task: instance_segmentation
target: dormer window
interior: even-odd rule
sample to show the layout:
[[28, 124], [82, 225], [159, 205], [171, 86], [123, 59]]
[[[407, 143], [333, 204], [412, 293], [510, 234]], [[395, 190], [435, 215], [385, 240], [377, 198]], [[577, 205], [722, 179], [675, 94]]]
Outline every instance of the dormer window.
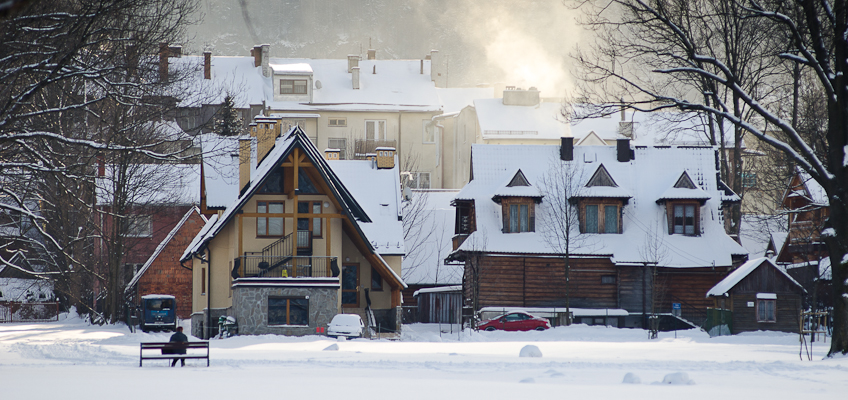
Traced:
[[667, 190], [657, 201], [657, 203], [665, 203], [666, 207], [669, 234], [691, 236], [695, 236], [700, 234], [700, 228], [699, 224], [700, 216], [700, 208], [710, 199], [710, 195], [699, 187], [690, 177], [685, 170], [672, 187]]
[[529, 198], [510, 198], [502, 200], [502, 205], [504, 228], [503, 233], [535, 232], [535, 202]]
[[620, 233], [619, 215], [620, 211], [620, 201], [613, 204], [596, 204], [588, 203], [592, 200], [588, 200], [584, 206], [585, 223], [583, 233]]
[[280, 79], [280, 94], [307, 94], [307, 80], [303, 79]]
[[697, 204], [675, 204], [673, 207], [673, 234], [681, 234], [689, 236], [693, 236], [697, 232], [695, 224], [696, 220], [696, 210], [698, 209]]
[[617, 234], [622, 232], [621, 210], [631, 196], [624, 189], [620, 188], [602, 163], [579, 193], [573, 197], [577, 199], [580, 212], [580, 223], [581, 233], [596, 233]]

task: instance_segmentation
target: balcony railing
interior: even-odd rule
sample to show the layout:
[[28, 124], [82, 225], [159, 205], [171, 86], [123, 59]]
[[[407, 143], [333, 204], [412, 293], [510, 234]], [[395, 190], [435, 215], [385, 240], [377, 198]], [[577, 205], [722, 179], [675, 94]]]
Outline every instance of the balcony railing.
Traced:
[[247, 255], [236, 258], [236, 264], [239, 265], [238, 276], [243, 277], [291, 278], [300, 277], [333, 277], [331, 265], [335, 263], [336, 257], [302, 256], [290, 256], [279, 258], [272, 258], [254, 255]]

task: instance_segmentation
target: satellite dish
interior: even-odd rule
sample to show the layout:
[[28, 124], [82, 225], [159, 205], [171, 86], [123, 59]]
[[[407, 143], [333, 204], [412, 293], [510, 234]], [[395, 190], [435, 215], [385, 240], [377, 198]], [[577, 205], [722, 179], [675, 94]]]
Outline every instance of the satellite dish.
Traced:
[[315, 87], [316, 89], [320, 89], [322, 88], [322, 84], [321, 84], [320, 80], [316, 80], [315, 83]]

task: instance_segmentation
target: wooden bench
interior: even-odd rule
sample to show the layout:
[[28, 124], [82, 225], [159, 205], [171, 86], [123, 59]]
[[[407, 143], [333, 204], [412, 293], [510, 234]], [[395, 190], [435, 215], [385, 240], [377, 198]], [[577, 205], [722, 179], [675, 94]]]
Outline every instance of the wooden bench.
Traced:
[[[195, 341], [193, 342], [144, 342], [140, 343], [140, 368], [143, 364], [143, 360], [160, 359], [166, 359], [170, 360], [179, 359], [206, 359], [208, 368], [209, 364], [209, 341]], [[188, 350], [191, 349], [206, 349], [206, 354], [198, 353], [176, 354], [167, 354], [170, 352], [181, 350]], [[148, 355], [145, 355], [145, 350], [148, 350]], [[155, 350], [155, 355], [149, 353]]]

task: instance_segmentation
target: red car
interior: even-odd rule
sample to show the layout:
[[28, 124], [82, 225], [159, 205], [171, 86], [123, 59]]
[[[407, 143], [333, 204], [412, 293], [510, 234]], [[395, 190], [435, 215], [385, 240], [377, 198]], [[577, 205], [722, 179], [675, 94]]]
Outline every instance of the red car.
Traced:
[[478, 327], [479, 330], [494, 331], [494, 330], [517, 331], [521, 331], [536, 330], [541, 331], [551, 328], [549, 321], [543, 318], [533, 316], [527, 313], [519, 311], [514, 311], [489, 320], [482, 321]]

